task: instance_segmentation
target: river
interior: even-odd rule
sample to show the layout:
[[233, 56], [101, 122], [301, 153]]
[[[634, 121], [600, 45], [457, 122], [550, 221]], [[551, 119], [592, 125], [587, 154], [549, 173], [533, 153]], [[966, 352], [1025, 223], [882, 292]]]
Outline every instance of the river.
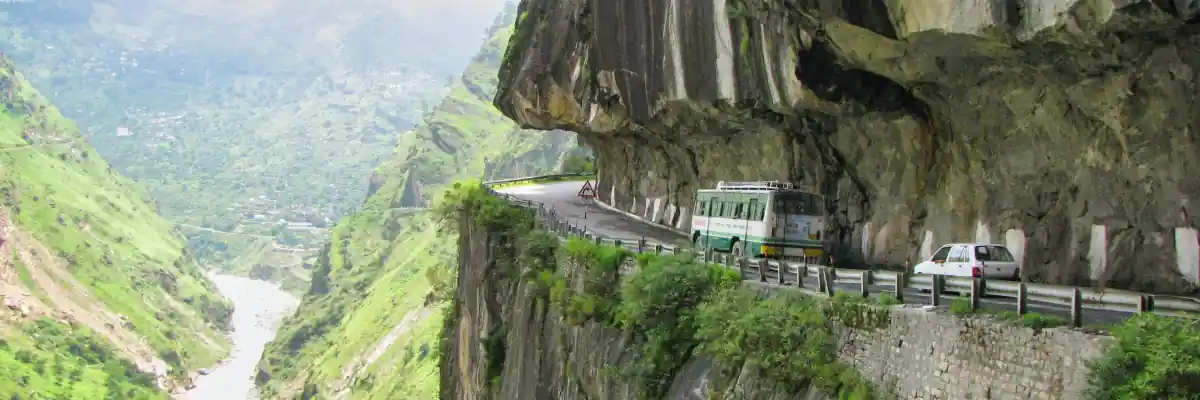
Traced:
[[282, 319], [292, 313], [298, 304], [298, 299], [279, 288], [276, 284], [237, 276], [210, 274], [210, 278], [221, 293], [232, 301], [235, 307], [232, 319], [234, 330], [230, 336], [233, 346], [230, 358], [225, 362], [209, 370], [209, 374], [198, 376], [195, 380], [196, 387], [178, 397], [185, 400], [257, 400], [253, 379], [256, 367], [266, 344], [274, 338], [278, 326]]

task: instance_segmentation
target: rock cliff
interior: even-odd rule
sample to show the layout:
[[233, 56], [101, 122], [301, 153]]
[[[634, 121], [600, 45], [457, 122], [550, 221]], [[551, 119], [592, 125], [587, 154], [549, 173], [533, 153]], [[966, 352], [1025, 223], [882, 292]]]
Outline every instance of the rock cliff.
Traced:
[[806, 184], [826, 195], [827, 234], [838, 240], [830, 250], [841, 262], [898, 265], [916, 262], [943, 242], [982, 241], [1008, 243], [1023, 260], [1025, 279], [1050, 283], [1095, 284], [1161, 292], [1194, 291], [1195, 231], [1200, 215], [1193, 200], [1200, 192], [1197, 134], [1200, 130], [1200, 2], [1185, 0], [1036, 0], [912, 1], [882, 0], [849, 3], [831, 0], [719, 0], [707, 3], [670, 0], [525, 0], [502, 67], [495, 105], [525, 128], [573, 130], [597, 153], [601, 199], [624, 209], [653, 204], [660, 222], [686, 228], [695, 190], [720, 180], [783, 179]]
[[[848, 297], [820, 300], [751, 284], [738, 288], [735, 278], [714, 293], [703, 282], [728, 272], [725, 267], [671, 264], [669, 258], [649, 255], [623, 260], [609, 249], [582, 241], [564, 243], [527, 225], [487, 222], [513, 213], [486, 202], [484, 206], [463, 206], [457, 220], [459, 277], [452, 307], [447, 311], [440, 349], [441, 399], [751, 399], [786, 400], [841, 398], [865, 399], [1082, 398], [1089, 387], [1087, 364], [1103, 354], [1112, 339], [1065, 328], [1032, 329], [991, 319], [955, 316], [912, 308], [869, 305]], [[645, 316], [639, 309], [654, 310]]]

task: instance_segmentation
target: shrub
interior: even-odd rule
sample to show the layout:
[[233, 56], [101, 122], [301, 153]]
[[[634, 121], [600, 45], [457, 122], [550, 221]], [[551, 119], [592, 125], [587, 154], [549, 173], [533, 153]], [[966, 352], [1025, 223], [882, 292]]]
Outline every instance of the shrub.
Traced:
[[834, 299], [828, 306], [821, 305], [822, 301], [802, 295], [782, 295], [760, 300], [755, 292], [739, 287], [724, 289], [699, 307], [696, 318], [697, 336], [700, 352], [711, 356], [727, 368], [736, 368], [746, 365], [758, 368], [764, 376], [795, 392], [812, 383], [827, 393], [839, 394], [841, 398], [867, 399], [873, 397], [871, 386], [852, 368], [836, 358], [836, 340], [832, 324], [838, 319], [853, 319], [833, 316], [839, 313], [847, 314], [871, 308], [860, 298], [849, 296]]
[[620, 267], [629, 256], [630, 252], [620, 247], [602, 245], [596, 244], [585, 239], [573, 238], [563, 247], [566, 260], [583, 269], [580, 275], [583, 280], [583, 288], [585, 293], [616, 300], [619, 272]]
[[897, 298], [892, 293], [886, 292], [881, 292], [878, 300], [878, 304], [882, 306], [890, 306], [903, 304], [904, 303]]
[[645, 265], [622, 284], [615, 322], [617, 326], [631, 332], [640, 355], [622, 369], [623, 377], [632, 381], [643, 398], [661, 398], [673, 376], [688, 359], [697, 343], [695, 336], [694, 316], [696, 309], [703, 301], [716, 292], [739, 285], [740, 280], [736, 272], [724, 267], [697, 263], [686, 254], [645, 258]]
[[1043, 329], [1057, 327], [1066, 325], [1066, 321], [1062, 318], [1054, 316], [1049, 316], [1036, 313], [1027, 313], [1021, 317], [1021, 324], [1026, 327], [1034, 329]]
[[536, 279], [542, 272], [555, 270], [557, 261], [556, 254], [560, 245], [559, 239], [554, 235], [546, 231], [538, 229], [517, 238], [518, 262], [522, 267], [523, 276], [527, 279]]
[[566, 157], [563, 161], [562, 169], [564, 173], [595, 173], [595, 164], [593, 158], [576, 155], [571, 155]]
[[952, 314], [959, 315], [965, 315], [973, 313], [974, 311], [971, 307], [970, 301], [966, 299], [953, 299], [950, 304], [950, 310]]
[[506, 351], [507, 327], [502, 324], [493, 327], [483, 340], [483, 344], [485, 356], [485, 369], [489, 379], [488, 384], [494, 388], [499, 386], [501, 376], [506, 358]]
[[1099, 400], [1120, 399], [1193, 399], [1200, 395], [1200, 331], [1195, 322], [1150, 314], [1139, 314], [1117, 326], [1110, 332], [1117, 342], [1109, 348], [1104, 356], [1092, 364], [1089, 375], [1090, 386], [1089, 397]]
[[514, 233], [521, 229], [532, 229], [533, 218], [527, 211], [512, 206], [502, 199], [489, 195], [486, 188], [478, 181], [469, 181], [456, 182], [442, 192], [432, 208], [439, 227], [444, 230], [453, 230], [457, 225], [458, 218], [466, 214], [474, 217], [474, 223], [497, 232], [508, 233]]
[[826, 309], [827, 319], [851, 328], [869, 330], [885, 328], [890, 324], [890, 309], [876, 307], [867, 303], [864, 297], [844, 292], [839, 292], [830, 300]]

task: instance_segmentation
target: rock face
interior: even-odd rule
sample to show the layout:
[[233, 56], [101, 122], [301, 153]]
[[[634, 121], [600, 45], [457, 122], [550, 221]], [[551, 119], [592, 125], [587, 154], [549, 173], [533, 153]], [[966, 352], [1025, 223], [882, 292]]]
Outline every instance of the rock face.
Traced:
[[[464, 215], [458, 219], [459, 278], [453, 306], [443, 325], [440, 366], [441, 399], [481, 400], [486, 399], [637, 399], [635, 388], [612, 371], [626, 367], [641, 354], [631, 334], [594, 322], [570, 324], [527, 277], [511, 271], [528, 269], [514, 253], [511, 239], [476, 223], [476, 215]], [[912, 308], [891, 307], [886, 324], [870, 329], [841, 328], [837, 333], [837, 357], [853, 366], [873, 384], [881, 399], [1083, 398], [1088, 387], [1087, 364], [1102, 355], [1112, 338], [1061, 328], [1035, 330], [988, 319], [964, 318]], [[753, 365], [724, 365], [694, 351], [680, 370], [673, 372], [665, 399], [680, 400], [737, 399], [790, 400], [823, 400], [833, 398], [810, 386], [791, 388], [774, 382]], [[567, 265], [567, 280], [585, 280], [584, 268]], [[763, 294], [771, 294], [773, 289], [759, 288]], [[784, 345], [780, 352], [796, 351]]]
[[625, 209], [661, 203], [660, 222], [687, 228], [695, 190], [722, 180], [781, 179], [805, 184], [826, 196], [826, 229], [839, 262], [897, 265], [916, 263], [942, 243], [971, 241], [1007, 243], [1024, 262], [1023, 275], [1031, 281], [1079, 285], [1094, 284], [1159, 292], [1184, 293], [1195, 289], [1195, 229], [1200, 219], [1195, 200], [1200, 193], [1200, 144], [1200, 25], [1195, 24], [1200, 2], [1184, 0], [1016, 0], [926, 1], [875, 0], [853, 4], [830, 0], [717, 0], [709, 3], [674, 0], [525, 0], [502, 68], [496, 105], [525, 128], [573, 130], [597, 152], [601, 200]]

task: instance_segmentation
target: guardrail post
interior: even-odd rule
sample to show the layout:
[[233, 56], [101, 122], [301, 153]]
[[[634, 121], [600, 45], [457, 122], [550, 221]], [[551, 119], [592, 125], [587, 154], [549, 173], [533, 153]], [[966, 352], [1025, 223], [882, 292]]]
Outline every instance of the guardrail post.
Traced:
[[980, 300], [982, 289], [982, 278], [973, 278], [971, 282], [970, 301], [970, 309], [974, 311], [979, 309]]
[[934, 274], [936, 275], [932, 275], [931, 296], [931, 305], [936, 307], [941, 305], [941, 300], [940, 296], [944, 277], [942, 275], [938, 275]]
[[1028, 296], [1026, 284], [1022, 282], [1018, 284], [1017, 297], [1017, 312], [1018, 316], [1027, 314], [1027, 298]]
[[[781, 261], [777, 263], [778, 267], [778, 272], [777, 283], [781, 286], [786, 286], [785, 275], [786, 270], [787, 272], [787, 264]], [[767, 260], [763, 259], [762, 262], [769, 267], [769, 264]]]
[[594, 239], [595, 244], [600, 245], [602, 244], [603, 239], [600, 237], [599, 236], [595, 236]]
[[827, 284], [825, 280], [825, 275], [823, 269], [818, 268], [817, 273], [817, 279], [818, 283], [817, 287], [817, 291], [823, 293], [827, 292], [826, 286]]
[[1142, 295], [1139, 299], [1139, 312], [1149, 312], [1153, 311], [1153, 297], [1150, 295]]
[[[807, 273], [807, 268], [804, 266], [797, 266], [797, 272], [796, 285], [799, 289], [804, 287], [804, 278]], [[780, 261], [781, 265], [785, 263], [784, 261]]]
[[656, 244], [654, 250], [655, 254], [662, 254], [663, 252], [663, 246], [660, 244]]
[[739, 272], [739, 276], [740, 280], [746, 280], [747, 273], [748, 267], [748, 260], [743, 260], [740, 262], [738, 262], [737, 267]]
[[907, 285], [907, 275], [905, 271], [901, 271], [896, 274], [896, 278], [893, 289], [893, 294], [896, 299], [902, 303], [903, 303], [903, 295], [904, 289]]
[[864, 298], [869, 297], [869, 285], [871, 281], [872, 277], [871, 271], [867, 270], [860, 273], [860, 296]]
[[643, 238], [638, 241], [638, 253], [642, 253], [644, 250], [646, 246], [646, 241], [643, 236]]
[[825, 268], [826, 280], [826, 285], [827, 293], [829, 297], [833, 297], [836, 291], [835, 287], [837, 275], [835, 268], [831, 267], [826, 269]]
[[[769, 269], [769, 266], [765, 260], [761, 260], [755, 263], [758, 270], [759, 276], [759, 281], [765, 283], [767, 282], [766, 274]], [[740, 260], [746, 260], [747, 263], [749, 260], [744, 258]]]
[[1072, 289], [1071, 305], [1071, 312], [1070, 316], [1071, 320], [1071, 327], [1078, 328], [1082, 326], [1082, 308], [1083, 302], [1081, 290], [1077, 288]]
[[704, 254], [703, 259], [705, 263], [711, 263], [713, 260], [713, 256], [714, 254], [712, 248], [708, 248], [704, 250]]

